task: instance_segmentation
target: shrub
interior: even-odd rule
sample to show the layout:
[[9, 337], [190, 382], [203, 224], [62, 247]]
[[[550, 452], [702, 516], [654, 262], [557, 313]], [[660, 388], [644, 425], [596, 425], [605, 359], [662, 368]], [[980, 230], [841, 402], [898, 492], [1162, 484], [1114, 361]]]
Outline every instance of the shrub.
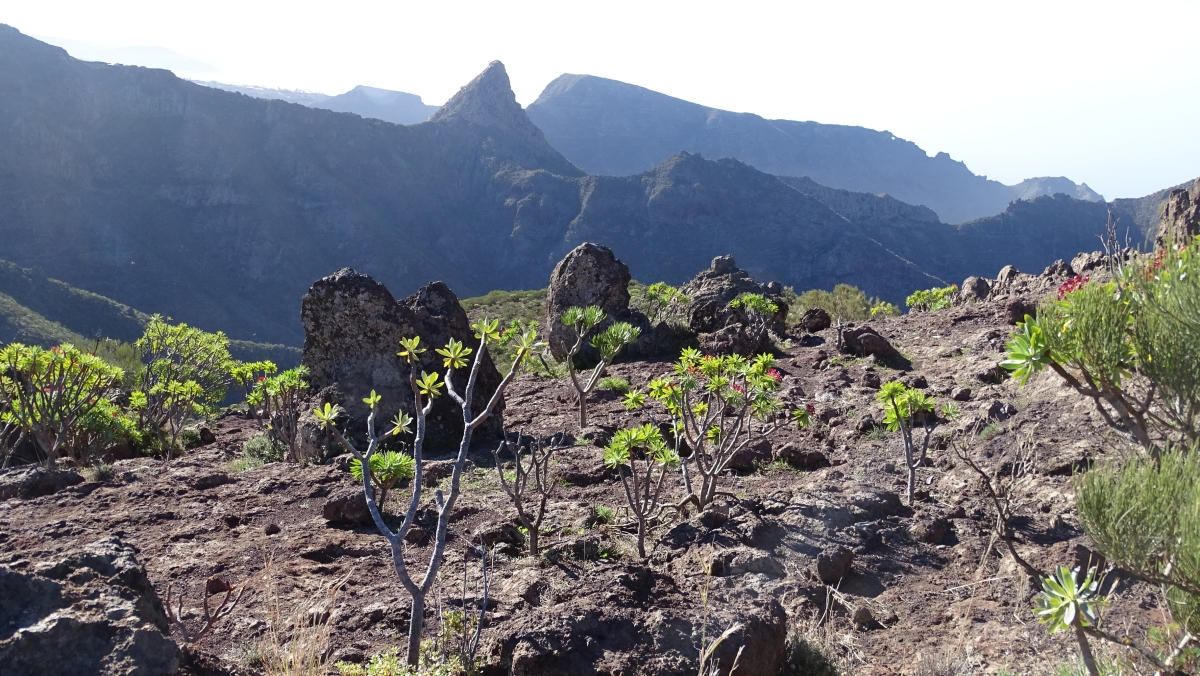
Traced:
[[846, 284], [837, 284], [831, 292], [819, 289], [813, 289], [796, 296], [794, 292], [790, 292], [789, 303], [790, 308], [788, 320], [789, 325], [794, 325], [805, 311], [817, 307], [824, 309], [834, 321], [860, 321], [882, 314], [899, 314], [899, 310], [893, 305], [877, 298], [868, 298], [866, 293], [856, 287]]
[[49, 349], [13, 343], [0, 350], [0, 391], [9, 408], [3, 414], [3, 422], [22, 429], [22, 434], [33, 439], [49, 467], [53, 467], [64, 443], [95, 408], [111, 403], [108, 398], [122, 378], [122, 371], [99, 358], [82, 352], [69, 343]]
[[562, 315], [560, 319], [564, 324], [573, 328], [577, 337], [565, 360], [568, 367], [571, 380], [579, 399], [580, 425], [581, 429], [587, 426], [587, 395], [591, 393], [597, 385], [605, 370], [627, 344], [634, 342], [640, 336], [640, 330], [624, 322], [615, 322], [591, 338], [590, 345], [599, 352], [600, 361], [593, 369], [585, 381], [581, 382], [574, 361], [581, 349], [584, 341], [606, 318], [605, 314], [597, 305], [584, 308], [576, 307], [568, 308]]
[[261, 376], [246, 400], [252, 411], [261, 406], [263, 417], [268, 421], [270, 433], [288, 449], [287, 458], [294, 462], [299, 461], [299, 422], [302, 404], [300, 400], [309, 387], [304, 378], [308, 373], [307, 367], [299, 366], [272, 377]]
[[235, 473], [240, 473], [261, 467], [266, 463], [260, 458], [247, 456], [236, 459], [229, 464], [229, 471]]
[[[885, 425], [888, 431], [901, 431], [904, 445], [905, 463], [908, 472], [907, 491], [909, 506], [913, 505], [915, 498], [916, 471], [924, 462], [932, 435], [937, 422], [934, 400], [919, 389], [909, 388], [897, 381], [891, 381], [883, 385], [876, 397], [883, 407]], [[919, 425], [924, 429], [924, 437], [918, 448], [913, 435], [914, 429]]]
[[744, 293], [730, 302], [729, 308], [742, 309], [745, 313], [747, 318], [746, 329], [754, 344], [759, 345], [769, 330], [772, 319], [779, 310], [778, 305], [760, 294]]
[[[518, 443], [513, 451], [514, 469], [510, 475], [502, 469], [500, 450], [509, 448], [507, 438], [493, 452], [502, 488], [512, 501], [517, 512], [519, 521], [528, 533], [530, 555], [537, 557], [539, 550], [538, 540], [548, 501], [558, 483], [550, 474], [551, 460], [555, 452], [566, 447], [561, 444], [561, 436], [546, 442], [539, 440], [524, 444]], [[525, 500], [529, 492], [531, 478], [533, 489], [536, 493], [534, 511], [531, 515], [526, 508]]]
[[958, 285], [952, 285], [945, 287], [937, 287], [925, 290], [919, 290], [914, 292], [905, 299], [906, 306], [913, 310], [920, 311], [934, 311], [949, 308], [953, 300], [953, 296], [958, 290]]
[[[382, 434], [376, 434], [377, 406], [381, 398], [373, 392], [364, 401], [370, 408], [367, 424], [368, 445], [365, 453], [347, 441], [335, 424], [341, 410], [329, 404], [314, 412], [318, 420], [333, 433], [340, 445], [352, 454], [365, 469], [362, 484], [367, 505], [377, 529], [389, 542], [398, 578], [412, 600], [406, 660], [409, 666], [416, 667], [419, 663], [426, 599], [443, 563], [449, 522], [460, 493], [462, 472], [475, 429], [489, 418], [519, 369], [539, 345], [535, 331], [528, 331], [519, 339], [514, 363], [490, 397], [484, 410], [477, 413], [471, 410], [478, 373], [487, 353], [488, 344], [500, 340], [497, 321], [481, 320], [473, 325], [479, 345], [472, 360], [468, 360], [474, 350], [453, 339], [444, 347], [435, 351], [444, 358], [445, 378], [439, 379], [438, 373], [416, 372], [420, 354], [425, 352], [418, 337], [402, 339], [399, 355], [409, 365], [409, 384], [414, 397], [415, 419], [401, 411], [392, 422], [392, 428]], [[421, 580], [414, 580], [408, 571], [404, 553], [404, 541], [423, 499], [423, 447], [427, 416], [436, 397], [443, 395], [443, 389], [461, 408], [464, 430], [450, 479], [450, 492], [444, 495], [440, 490], [434, 496], [438, 516], [428, 564]], [[415, 465], [412, 494], [402, 524], [394, 531], [382, 518], [371, 476], [371, 458], [387, 438], [411, 431], [415, 421], [413, 456]], [[469, 363], [470, 370], [465, 389], [462, 393], [456, 391], [452, 376], [456, 370], [466, 368]]]
[[[372, 455], [370, 461], [370, 478], [375, 487], [379, 492], [379, 500], [380, 510], [384, 509], [387, 494], [390, 489], [401, 480], [411, 480], [415, 475], [415, 461], [412, 456], [393, 451], [386, 451]], [[362, 462], [357, 458], [350, 461], [349, 470], [357, 481], [363, 481]]]
[[598, 382], [598, 386], [602, 389], [610, 390], [622, 394], [627, 393], [630, 388], [630, 384], [628, 380], [622, 378], [612, 377], [604, 377]]
[[288, 449], [281, 443], [265, 431], [253, 437], [243, 444], [243, 456], [258, 461], [260, 467], [264, 463], [282, 462]]
[[115, 467], [110, 463], [97, 463], [83, 470], [85, 477], [90, 481], [96, 483], [106, 483], [111, 481], [115, 476]]
[[783, 666], [780, 672], [781, 676], [839, 676], [839, 672], [834, 664], [834, 660], [820, 644], [812, 640], [797, 628], [793, 627], [788, 633], [785, 645], [785, 653]]
[[130, 406], [139, 413], [141, 427], [157, 436], [160, 447], [170, 460], [177, 443], [177, 437], [185, 422], [193, 415], [212, 413], [225, 395], [234, 363], [228, 351], [229, 341], [223, 333], [208, 333], [183, 324], [171, 325], [155, 315], [147, 326], [144, 334], [135, 344], [146, 367], [136, 380], [130, 399]]
[[676, 288], [660, 281], [646, 286], [631, 281], [629, 288], [631, 298], [630, 307], [645, 314], [649, 319], [652, 326], [664, 322], [677, 322], [686, 319], [683, 315], [686, 306], [691, 300]]
[[70, 429], [63, 443], [64, 452], [81, 464], [89, 464], [111, 446], [121, 443], [137, 446], [142, 443], [142, 435], [136, 420], [108, 399], [102, 398], [96, 401], [96, 405], [74, 425]]
[[[697, 349], [684, 349], [672, 375], [656, 379], [649, 384], [648, 396], [660, 404], [673, 422], [675, 454], [685, 446], [693, 451], [681, 464], [687, 497], [680, 503], [691, 502], [702, 511], [717, 495], [718, 479], [734, 455], [743, 448], [772, 434], [781, 424], [782, 405], [777, 394], [781, 374], [773, 368], [774, 358], [764, 353], [750, 360], [738, 355], [718, 357], [702, 355]], [[644, 407], [646, 395], [637, 390], [626, 394], [626, 409], [635, 410]], [[693, 464], [700, 475], [700, 486], [693, 487], [689, 468]], [[801, 424], [807, 424], [807, 410], [792, 413]]]
[[657, 516], [663, 487], [668, 468], [679, 463], [679, 457], [675, 450], [667, 446], [660, 431], [650, 423], [635, 428], [618, 430], [604, 452], [604, 462], [607, 467], [618, 470], [630, 510], [638, 521], [637, 542], [639, 557], [646, 558], [645, 539], [653, 518]]
[[610, 525], [616, 522], [617, 514], [615, 509], [606, 505], [594, 505], [591, 509], [585, 522], [588, 528], [593, 528], [603, 525]]

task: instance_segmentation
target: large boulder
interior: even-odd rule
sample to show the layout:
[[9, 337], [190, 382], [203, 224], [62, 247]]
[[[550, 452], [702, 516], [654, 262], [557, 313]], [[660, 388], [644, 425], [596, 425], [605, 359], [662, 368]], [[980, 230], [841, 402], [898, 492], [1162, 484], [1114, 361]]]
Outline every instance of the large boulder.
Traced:
[[15, 498], [30, 499], [53, 494], [71, 486], [83, 483], [85, 479], [76, 472], [68, 470], [48, 470], [41, 466], [17, 468], [0, 473], [0, 500]]
[[842, 335], [845, 350], [856, 356], [864, 357], [872, 355], [881, 360], [888, 360], [900, 357], [900, 353], [891, 345], [889, 341], [868, 325], [846, 330]]
[[16, 674], [132, 674], [149, 676], [176, 673], [180, 664], [180, 649], [169, 637], [168, 621], [161, 603], [136, 556], [136, 549], [113, 536], [92, 543], [62, 560], [24, 569], [0, 567], [0, 672]]
[[1162, 214], [1162, 218], [1156, 236], [1156, 246], [1161, 248], [1170, 244], [1176, 244], [1189, 241], [1192, 237], [1200, 235], [1200, 179], [1197, 179], [1192, 188], [1172, 190], [1169, 195]]
[[[301, 302], [301, 319], [306, 334], [301, 362], [310, 369], [309, 382], [313, 389], [333, 393], [350, 418], [349, 431], [359, 435], [365, 430], [369, 409], [362, 400], [374, 389], [382, 398], [376, 422], [382, 427], [401, 409], [415, 416], [408, 364], [398, 356], [400, 338], [419, 336], [426, 352], [421, 355], [419, 370], [444, 373], [441, 357], [434, 352], [453, 338], [477, 350], [478, 345], [468, 318], [454, 293], [442, 282], [432, 282], [398, 303], [382, 284], [349, 268], [315, 282]], [[458, 447], [463, 430], [461, 410], [449, 396], [438, 397], [427, 419], [426, 450], [434, 452]], [[483, 409], [502, 378], [488, 354], [481, 365], [471, 404], [476, 415]], [[477, 439], [496, 438], [501, 433], [504, 402], [500, 402], [491, 418], [474, 431]], [[466, 388], [467, 369], [457, 372], [454, 382], [460, 394]]]
[[[568, 253], [555, 267], [550, 278], [545, 305], [545, 320], [543, 324], [551, 353], [556, 360], [563, 361], [577, 338], [575, 332], [560, 321], [561, 314], [571, 307], [599, 306], [608, 318], [597, 330], [602, 330], [615, 321], [626, 321], [641, 329], [644, 336], [648, 331], [648, 323], [645, 317], [629, 310], [630, 297], [628, 289], [631, 278], [627, 265], [616, 258], [611, 249], [586, 241]], [[590, 354], [594, 350], [585, 344], [584, 354]]]

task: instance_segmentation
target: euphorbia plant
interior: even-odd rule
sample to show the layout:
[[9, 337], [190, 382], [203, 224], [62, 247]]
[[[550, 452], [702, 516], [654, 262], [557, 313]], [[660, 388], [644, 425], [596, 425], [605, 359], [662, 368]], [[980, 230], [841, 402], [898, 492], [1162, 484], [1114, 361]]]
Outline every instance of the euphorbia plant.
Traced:
[[645, 536], [661, 511], [660, 499], [668, 468], [679, 463], [679, 457], [676, 451], [667, 445], [660, 431], [653, 424], [645, 424], [635, 428], [618, 430], [604, 452], [604, 462], [608, 468], [619, 470], [628, 505], [638, 522], [637, 541], [638, 553], [641, 558], [646, 558]]
[[[415, 475], [415, 460], [410, 456], [396, 451], [376, 452], [370, 459], [370, 477], [379, 495], [378, 503], [381, 510], [385, 509], [387, 493], [400, 481], [406, 479], [411, 480]], [[356, 480], [363, 481], [362, 462], [357, 459], [350, 461], [349, 470]]]
[[263, 416], [269, 426], [271, 434], [289, 449], [288, 461], [299, 462], [299, 422], [302, 404], [301, 399], [309, 386], [303, 378], [309, 373], [307, 367], [301, 365], [272, 377], [260, 377], [247, 399], [248, 404], [252, 412], [261, 407]]
[[[904, 446], [905, 464], [908, 475], [907, 488], [908, 502], [910, 506], [914, 503], [916, 471], [924, 462], [937, 420], [935, 413], [935, 403], [933, 398], [918, 389], [906, 387], [903, 383], [892, 381], [883, 385], [877, 395], [877, 400], [882, 404], [885, 416], [884, 422], [888, 431], [901, 431]], [[919, 426], [924, 430], [924, 437], [918, 448], [913, 435], [914, 429]]]
[[561, 321], [574, 329], [577, 338], [566, 357], [570, 378], [579, 398], [580, 428], [587, 427], [587, 397], [596, 387], [605, 370], [617, 356], [624, 346], [636, 340], [641, 330], [625, 322], [616, 322], [591, 338], [590, 345], [599, 352], [600, 360], [583, 383], [573, 361], [580, 351], [587, 336], [593, 332], [606, 318], [605, 313], [597, 306], [590, 306], [586, 308], [571, 307], [562, 314]]
[[[684, 448], [691, 449], [691, 454], [683, 458], [682, 469], [687, 494], [680, 506], [689, 501], [702, 510], [716, 497], [719, 477], [733, 457], [740, 450], [769, 436], [786, 421], [777, 392], [782, 375], [774, 368], [774, 357], [764, 353], [750, 360], [738, 355], [724, 356], [704, 356], [697, 350], [690, 348], [683, 351], [673, 375], [653, 380], [649, 385], [648, 395], [664, 408], [673, 425], [675, 452], [685, 456]], [[632, 391], [626, 397], [626, 407], [631, 410], [642, 408], [646, 402], [646, 393]], [[807, 424], [808, 411], [802, 409], [792, 414], [801, 427]], [[700, 484], [695, 486], [689, 470], [694, 465]]]
[[98, 357], [82, 352], [69, 343], [49, 349], [13, 343], [0, 350], [0, 387], [9, 407], [2, 415], [4, 423], [21, 429], [23, 435], [31, 437], [42, 453], [47, 467], [54, 467], [60, 449], [78, 424], [111, 394], [123, 377], [122, 370], [108, 364]]
[[761, 345], [768, 331], [773, 317], [779, 310], [778, 305], [760, 294], [744, 293], [737, 297], [729, 304], [730, 308], [742, 309], [747, 318], [746, 328], [755, 345]]
[[[401, 412], [394, 418], [392, 428], [381, 436], [375, 433], [375, 418], [380, 397], [373, 392], [365, 401], [370, 407], [368, 419], [368, 444], [365, 454], [348, 442], [335, 425], [340, 410], [328, 404], [315, 412], [318, 419], [333, 432], [339, 443], [355, 456], [362, 468], [362, 485], [367, 504], [378, 531], [388, 540], [397, 577], [413, 599], [407, 650], [407, 663], [414, 668], [418, 665], [427, 595], [436, 579], [443, 561], [449, 520], [460, 491], [460, 480], [474, 430], [491, 416], [513, 378], [538, 344], [534, 330], [527, 331], [516, 343], [516, 355], [512, 365], [480, 413], [473, 412], [472, 403], [480, 369], [489, 343], [499, 340], [498, 322], [485, 319], [473, 325], [478, 343], [473, 362], [469, 361], [472, 349], [453, 339], [443, 348], [435, 351], [444, 358], [445, 376], [440, 380], [437, 373], [417, 372], [421, 353], [420, 337], [401, 339], [399, 356], [409, 364], [409, 382], [414, 398], [415, 419]], [[434, 503], [438, 514], [432, 550], [423, 576], [417, 581], [410, 574], [404, 556], [404, 540], [415, 519], [423, 494], [423, 447], [426, 430], [426, 420], [435, 398], [443, 394], [443, 389], [459, 406], [462, 412], [463, 432], [450, 480], [450, 493], [444, 496], [441, 490], [434, 490]], [[375, 495], [371, 461], [383, 440], [410, 430], [415, 420], [415, 435], [412, 448], [414, 465], [413, 490], [403, 522], [395, 531], [386, 524]], [[465, 389], [461, 394], [456, 390], [452, 378], [455, 371], [465, 368], [471, 363]]]

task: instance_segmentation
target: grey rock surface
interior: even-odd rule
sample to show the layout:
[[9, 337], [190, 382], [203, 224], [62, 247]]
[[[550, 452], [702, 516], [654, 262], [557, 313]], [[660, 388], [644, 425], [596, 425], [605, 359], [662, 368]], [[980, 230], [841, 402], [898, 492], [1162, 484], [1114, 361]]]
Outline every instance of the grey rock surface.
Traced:
[[27, 675], [92, 674], [150, 676], [175, 673], [180, 664], [180, 648], [169, 638], [167, 616], [132, 547], [113, 536], [86, 545], [81, 551], [57, 562], [47, 562], [29, 569], [0, 568], [0, 672]]
[[[478, 351], [478, 344], [468, 318], [454, 293], [442, 282], [431, 282], [403, 301], [396, 301], [382, 284], [349, 268], [316, 281], [301, 301], [301, 317], [306, 333], [302, 362], [310, 369], [309, 386], [318, 390], [336, 385], [336, 402], [348, 412], [351, 433], [363, 433], [370, 410], [362, 400], [373, 390], [382, 397], [375, 422], [380, 433], [400, 409], [415, 416], [414, 397], [409, 381], [410, 366], [398, 355], [400, 339], [419, 335], [425, 351], [420, 358], [419, 371], [445, 373], [441, 357], [434, 352], [453, 338]], [[462, 411], [448, 395], [437, 397], [427, 420], [426, 453], [456, 449], [463, 432]], [[502, 379], [488, 354], [481, 365], [472, 401], [473, 415], [480, 413]], [[490, 419], [474, 431], [476, 440], [497, 437], [502, 427], [503, 401]], [[468, 368], [455, 373], [454, 382], [459, 393], [465, 392]]]
[[[625, 321], [641, 328], [646, 334], [647, 322], [643, 315], [636, 315], [629, 310], [630, 297], [628, 289], [631, 278], [628, 266], [621, 262], [608, 247], [586, 241], [572, 250], [556, 265], [551, 275], [546, 296], [544, 329], [551, 352], [556, 360], [563, 361], [576, 339], [575, 331], [560, 321], [562, 313], [572, 307], [598, 306], [608, 317], [594, 332], [600, 332], [615, 321]], [[581, 354], [590, 354], [595, 351], [585, 341]]]

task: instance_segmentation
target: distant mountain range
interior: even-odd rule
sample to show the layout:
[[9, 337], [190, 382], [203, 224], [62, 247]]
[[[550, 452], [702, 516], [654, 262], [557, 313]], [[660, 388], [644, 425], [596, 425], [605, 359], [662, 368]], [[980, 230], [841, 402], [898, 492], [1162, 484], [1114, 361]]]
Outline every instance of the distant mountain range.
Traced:
[[280, 100], [326, 110], [353, 113], [365, 118], [371, 118], [399, 124], [415, 124], [426, 121], [439, 107], [423, 103], [418, 95], [360, 85], [345, 93], [333, 96], [319, 93], [241, 85], [233, 85], [212, 81], [194, 80], [199, 85], [240, 93], [257, 98]]
[[[911, 290], [994, 273], [1007, 263], [1035, 272], [1054, 260], [1096, 248], [1109, 214], [1105, 204], [1060, 195], [1016, 202], [999, 216], [956, 226], [942, 223], [932, 211], [891, 197], [833, 188], [809, 178], [780, 179], [740, 161], [678, 152], [648, 171], [628, 176], [590, 176], [558, 152], [516, 102], [503, 65], [496, 61], [423, 123], [405, 126], [199, 86], [161, 70], [80, 62], [60, 50], [0, 25], [0, 234], [6, 260], [144, 312], [158, 312], [241, 340], [299, 345], [303, 337], [298, 316], [299, 299], [313, 281], [347, 265], [370, 274], [401, 296], [439, 278], [464, 297], [497, 289], [542, 288], [559, 258], [584, 240], [611, 246], [638, 280], [682, 283], [720, 254], [732, 254], [753, 276], [806, 289], [846, 282], [899, 304]], [[1152, 213], [1151, 196], [1126, 208], [1130, 221]], [[67, 326], [83, 336], [94, 333], [90, 326]]]
[[1011, 201], [1063, 192], [1078, 199], [1103, 200], [1097, 193], [1064, 179], [1031, 179], [1012, 187], [977, 175], [944, 152], [931, 158], [917, 145], [886, 132], [857, 127], [785, 120], [769, 120], [750, 113], [735, 113], [703, 106], [630, 84], [594, 76], [565, 74], [550, 83], [526, 112], [543, 131], [548, 141], [579, 167], [593, 174], [627, 175], [645, 172], [680, 151], [696, 152], [711, 158], [736, 158], [764, 172], [782, 176], [807, 177], [823, 185], [875, 194], [885, 193], [907, 203], [929, 207], [945, 222], [958, 223], [1002, 212]]

